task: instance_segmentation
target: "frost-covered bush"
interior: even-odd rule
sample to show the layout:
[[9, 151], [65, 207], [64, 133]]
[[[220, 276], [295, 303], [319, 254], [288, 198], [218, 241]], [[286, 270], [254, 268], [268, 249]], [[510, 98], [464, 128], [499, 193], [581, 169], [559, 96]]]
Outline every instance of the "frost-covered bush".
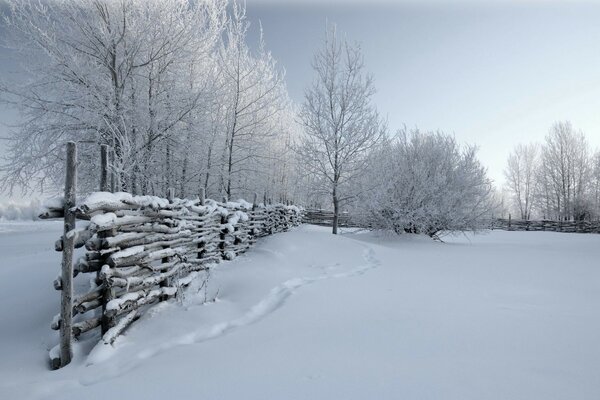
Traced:
[[391, 230], [395, 232], [425, 233], [432, 236], [441, 231], [460, 231], [475, 230], [482, 227], [492, 208], [492, 185], [486, 174], [486, 170], [477, 159], [475, 146], [460, 146], [452, 136], [438, 132], [409, 131], [404, 130], [371, 155], [374, 159], [364, 178], [361, 199], [358, 203], [359, 213], [371, 227]]
[[39, 200], [32, 200], [27, 202], [17, 202], [9, 201], [11, 202], [0, 203], [0, 220], [36, 220], [38, 215], [40, 211], [41, 206]]

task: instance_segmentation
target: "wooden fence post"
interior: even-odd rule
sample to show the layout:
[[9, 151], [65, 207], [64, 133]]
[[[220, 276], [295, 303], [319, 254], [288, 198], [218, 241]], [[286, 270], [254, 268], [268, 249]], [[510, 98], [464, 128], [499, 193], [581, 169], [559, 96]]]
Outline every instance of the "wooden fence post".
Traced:
[[110, 154], [110, 164], [111, 168], [110, 169], [111, 171], [110, 178], [111, 176], [110, 185], [111, 190], [110, 191], [114, 193], [116, 190], [116, 178], [114, 168], [115, 156], [115, 152], [113, 148]]
[[258, 197], [258, 193], [255, 192], [254, 194], [252, 208], [253, 212], [256, 208], [257, 206]]
[[109, 172], [108, 167], [108, 146], [104, 143], [101, 147], [101, 174], [100, 187], [100, 191], [109, 192], [109, 185], [108, 176]]
[[74, 208], [76, 205], [76, 197], [77, 175], [76, 165], [77, 159], [77, 151], [75, 142], [67, 142], [66, 174], [64, 204], [64, 226], [62, 260], [62, 273], [61, 278], [62, 282], [61, 303], [60, 344], [60, 366], [63, 367], [70, 363], [72, 356], [72, 327], [73, 293], [73, 266], [74, 236], [73, 232], [76, 226], [76, 217]]
[[[168, 188], [167, 193], [167, 198], [170, 204], [173, 204], [175, 197], [175, 189], [173, 188]], [[169, 286], [170, 282], [169, 278], [166, 279], [160, 282], [159, 287], [164, 287]], [[161, 263], [165, 264], [166, 263], [170, 262], [171, 258], [172, 257], [164, 257], [161, 259]], [[160, 296], [159, 297], [159, 301], [164, 301], [168, 300], [168, 296], [166, 295], [162, 295]], [[168, 244], [167, 246], [163, 246], [163, 250], [169, 248]]]
[[511, 215], [509, 212], [508, 225], [508, 230], [511, 230]]
[[199, 193], [199, 202], [201, 206], [204, 206], [205, 204], [205, 188], [201, 187]]
[[[197, 253], [197, 259], [200, 260], [203, 256], [205, 252], [205, 243], [200, 241], [197, 245], [198, 252]], [[200, 187], [198, 198], [199, 196], [199, 202], [200, 206], [204, 206], [205, 204], [205, 189], [203, 186], [201, 189]]]

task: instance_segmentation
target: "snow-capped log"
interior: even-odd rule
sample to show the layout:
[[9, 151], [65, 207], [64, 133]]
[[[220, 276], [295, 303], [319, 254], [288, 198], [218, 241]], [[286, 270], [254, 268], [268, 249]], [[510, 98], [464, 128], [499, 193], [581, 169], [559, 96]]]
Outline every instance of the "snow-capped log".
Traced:
[[118, 336], [134, 321], [139, 317], [139, 311], [137, 309], [132, 311], [120, 320], [115, 326], [111, 328], [103, 335], [102, 340], [106, 345], [112, 345]]
[[84, 333], [89, 331], [101, 325], [101, 318], [93, 318], [83, 321], [77, 323], [72, 326], [72, 331], [74, 336], [77, 337]]
[[[208, 199], [187, 200], [174, 198], [166, 199], [153, 196], [133, 196], [127, 193], [98, 192], [91, 195], [75, 207], [77, 217], [91, 221], [85, 227], [71, 230], [64, 236], [71, 241], [73, 247], [85, 247], [86, 251], [73, 265], [73, 275], [94, 273], [93, 286], [87, 293], [81, 293], [72, 300], [72, 315], [78, 314], [79, 321], [72, 326], [73, 335], [78, 336], [97, 327], [102, 329], [104, 343], [110, 344], [146, 309], [156, 303], [173, 297], [203, 271], [223, 260], [231, 260], [251, 247], [259, 237], [287, 230], [301, 222], [302, 211], [296, 207], [279, 204], [263, 206], [242, 201], [221, 203]], [[59, 330], [62, 319], [60, 315], [53, 322], [52, 327]], [[62, 238], [56, 244], [57, 250], [65, 251]], [[92, 310], [102, 310], [90, 318], [86, 313]], [[61, 279], [56, 279], [55, 288], [61, 289]]]

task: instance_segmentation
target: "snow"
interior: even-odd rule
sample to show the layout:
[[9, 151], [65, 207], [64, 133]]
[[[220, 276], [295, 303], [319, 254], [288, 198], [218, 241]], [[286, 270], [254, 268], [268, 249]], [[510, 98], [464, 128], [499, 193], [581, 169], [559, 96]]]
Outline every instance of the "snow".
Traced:
[[[0, 221], [28, 220], [31, 221], [36, 220], [41, 211], [46, 207], [46, 203], [42, 206], [37, 198], [32, 200], [19, 202], [17, 201], [10, 201], [0, 202]], [[59, 200], [53, 199], [48, 202], [53, 204], [57, 201], [62, 203], [62, 199]]]
[[[78, 342], [72, 364], [56, 372], [47, 369], [48, 351], [57, 344], [57, 333], [48, 327], [59, 308], [59, 294], [50, 284], [60, 268], [60, 253], [53, 251], [53, 242], [61, 234], [62, 224], [46, 221], [21, 225], [19, 230], [0, 229], [0, 248], [5, 255], [0, 276], [5, 285], [0, 310], [3, 323], [0, 332], [0, 398], [45, 399], [165, 398], [252, 399], [599, 399], [600, 347], [596, 344], [600, 333], [600, 267], [600, 235], [495, 231], [486, 235], [445, 237], [445, 244], [420, 236], [395, 237], [358, 231], [333, 237], [327, 228], [305, 226], [260, 240], [248, 253], [217, 266], [204, 287], [204, 272], [190, 286], [184, 297], [156, 305], [111, 345], [100, 343], [92, 351], [92, 341]], [[86, 278], [77, 277], [76, 283], [88, 285]]]
[[141, 245], [140, 246], [136, 246], [124, 249], [117, 252], [111, 255], [112, 260], [113, 259], [119, 259], [133, 256], [134, 255], [144, 252], [144, 247], [145, 246]]
[[116, 214], [112, 213], [105, 213], [103, 214], [99, 214], [92, 217], [90, 221], [92, 225], [94, 225], [98, 228], [102, 228], [110, 226], [114, 224], [117, 219], [117, 218]]

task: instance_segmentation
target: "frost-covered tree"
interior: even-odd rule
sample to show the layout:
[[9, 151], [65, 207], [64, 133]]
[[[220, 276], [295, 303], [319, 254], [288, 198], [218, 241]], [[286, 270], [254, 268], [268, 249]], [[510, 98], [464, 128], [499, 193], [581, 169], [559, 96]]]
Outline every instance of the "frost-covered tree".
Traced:
[[562, 220], [584, 219], [589, 212], [589, 205], [587, 199], [587, 194], [591, 169], [590, 164], [589, 147], [586, 139], [582, 132], [574, 130], [570, 122], [559, 122], [552, 127], [541, 148], [540, 155], [540, 161], [536, 175], [537, 183], [537, 192], [536, 196], [539, 208], [542, 214], [548, 218], [554, 218]]
[[285, 86], [283, 73], [277, 69], [275, 61], [266, 49], [261, 31], [259, 50], [253, 54], [246, 43], [246, 35], [249, 25], [245, 15], [245, 8], [235, 4], [225, 32], [225, 38], [219, 54], [221, 62], [222, 76], [224, 86], [220, 102], [224, 104], [225, 113], [223, 117], [226, 129], [222, 157], [223, 173], [221, 187], [228, 197], [235, 193], [252, 189], [247, 186], [247, 182], [252, 175], [264, 171], [265, 159], [270, 156], [265, 151], [270, 141], [279, 140], [276, 135], [281, 132], [276, 120], [286, 116], [284, 112], [290, 105]]
[[273, 163], [291, 160], [288, 142], [295, 131], [293, 113], [281, 71], [261, 40], [257, 50], [251, 51], [246, 39], [248, 25], [244, 7], [226, 0], [58, 0], [50, 2], [31, 0], [11, 0], [4, 21], [10, 36], [6, 44], [23, 53], [23, 59], [30, 68], [27, 80], [0, 83], [0, 100], [19, 108], [23, 122], [13, 133], [8, 157], [2, 168], [5, 187], [26, 187], [39, 183], [61, 184], [65, 142], [71, 139], [79, 143], [80, 190], [97, 190], [98, 144], [108, 144], [115, 154], [111, 163], [115, 179], [115, 190], [164, 195], [168, 187], [177, 188], [179, 196], [195, 196], [202, 187], [212, 197], [247, 196], [254, 191], [277, 193], [284, 191], [282, 180], [272, 178]]
[[535, 171], [537, 167], [538, 146], [534, 144], [523, 145], [519, 144], [513, 150], [509, 156], [504, 173], [509, 191], [511, 192], [513, 201], [519, 211], [520, 218], [524, 220], [530, 219], [534, 201], [535, 187]]
[[434, 236], [441, 231], [466, 231], [484, 228], [493, 211], [493, 188], [484, 168], [476, 157], [476, 148], [472, 146], [460, 146], [453, 137], [439, 132], [426, 132], [402, 130], [390, 141], [370, 155], [373, 159], [372, 166], [363, 178], [363, 184], [370, 188], [364, 191], [356, 206], [365, 219], [364, 223], [376, 228], [385, 229], [400, 233], [404, 232], [421, 233]]
[[4, 84], [0, 89], [4, 100], [19, 107], [23, 120], [12, 139], [8, 162], [4, 165], [5, 183], [26, 186], [36, 181], [60, 182], [64, 142], [71, 139], [80, 142], [81, 160], [89, 160], [80, 163], [82, 187], [93, 186], [91, 179], [97, 157], [97, 147], [91, 144], [109, 144], [114, 150], [113, 166], [117, 177], [117, 189], [149, 191], [148, 186], [157, 184], [156, 173], [169, 180], [170, 155], [165, 153], [164, 171], [159, 171], [150, 163], [156, 160], [157, 153], [185, 128], [186, 119], [197, 106], [202, 94], [201, 90], [190, 90], [181, 77], [198, 61], [206, 58], [218, 42], [225, 21], [225, 3], [219, 0], [200, 2], [181, 0], [127, 0], [119, 1], [97, 0], [39, 2], [27, 0], [16, 0], [9, 3], [9, 10], [4, 19], [15, 49], [22, 51], [29, 69], [29, 79], [19, 84]]
[[359, 45], [351, 45], [345, 40], [340, 40], [334, 27], [327, 30], [324, 45], [316, 54], [312, 65], [316, 75], [312, 84], [306, 91], [300, 115], [305, 132], [298, 145], [299, 161], [312, 183], [319, 185], [310, 190], [330, 195], [334, 211], [333, 226], [333, 233], [337, 234], [340, 206], [352, 196], [347, 187], [365, 170], [365, 163], [370, 150], [374, 148], [383, 136], [386, 129], [371, 101], [375, 91], [372, 78], [365, 71], [363, 57]]
[[591, 213], [592, 213], [591, 217], [595, 219], [600, 219], [600, 150], [597, 150], [594, 154], [591, 160], [591, 167], [590, 192], [589, 194], [590, 198], [590, 202], [592, 205]]

